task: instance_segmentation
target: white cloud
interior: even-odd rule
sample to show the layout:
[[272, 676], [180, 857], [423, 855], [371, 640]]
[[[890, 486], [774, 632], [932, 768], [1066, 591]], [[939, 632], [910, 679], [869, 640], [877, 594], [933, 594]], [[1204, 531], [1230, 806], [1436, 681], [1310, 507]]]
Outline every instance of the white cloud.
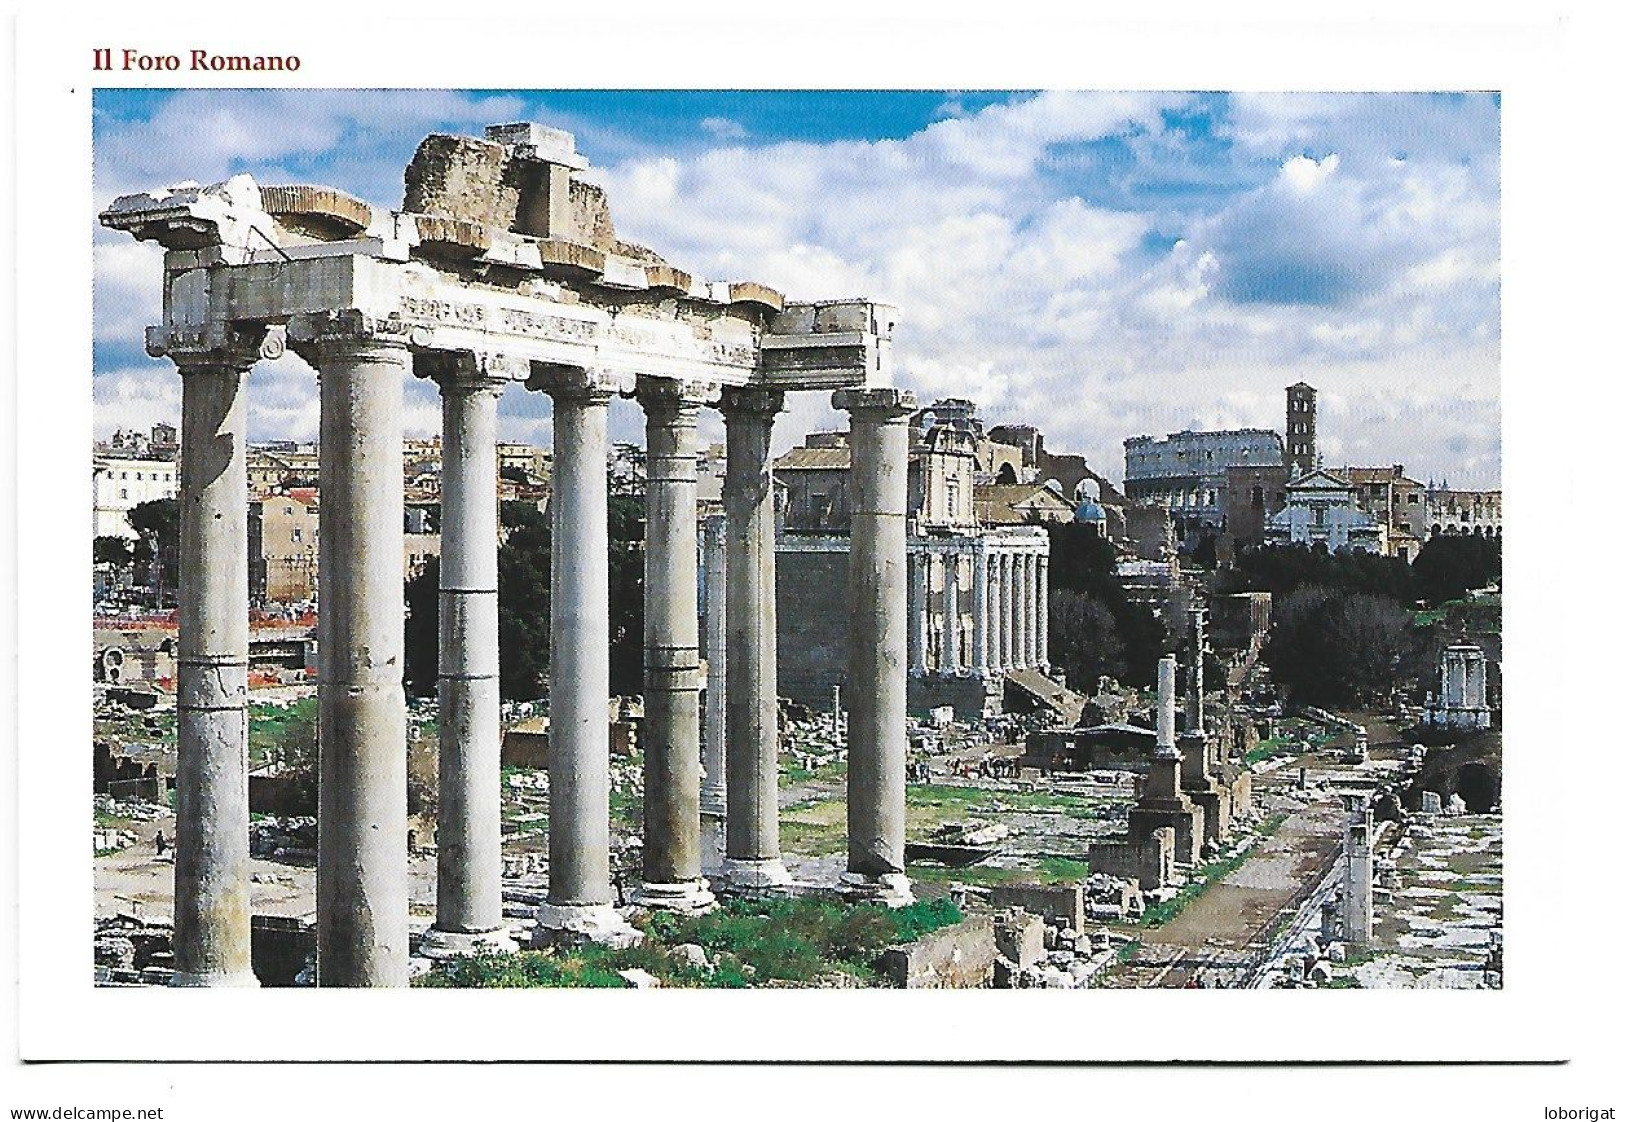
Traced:
[[[863, 295], [898, 303], [900, 381], [925, 397], [952, 394], [977, 398], [990, 421], [1027, 420], [1043, 425], [1052, 448], [1085, 452], [1099, 471], [1121, 474], [1123, 437], [1190, 426], [1280, 425], [1283, 386], [1304, 378], [1322, 388], [1322, 402], [1352, 402], [1321, 427], [1328, 451], [1493, 484], [1499, 472], [1499, 257], [1498, 112], [1492, 99], [1362, 95], [1233, 95], [1214, 129], [1234, 150], [1165, 126], [1162, 111], [1190, 104], [1188, 95], [1045, 94], [937, 120], [902, 140], [747, 143], [735, 120], [701, 121], [712, 143], [678, 151], [589, 124], [604, 146], [581, 142], [610, 198], [618, 233], [711, 280], [757, 279], [800, 299]], [[218, 93], [177, 96], [148, 129], [118, 131], [98, 152], [98, 168], [132, 187], [265, 167], [291, 179], [319, 152], [341, 184], [378, 202], [398, 201], [401, 168], [419, 134], [443, 119], [477, 124], [514, 115], [516, 108], [477, 94], [325, 94], [311, 102]], [[102, 234], [97, 237], [98, 340], [134, 339], [157, 311], [154, 253]], [[278, 373], [254, 424], [315, 432], [314, 378]], [[514, 389], [503, 399], [503, 433], [546, 439], [546, 398]], [[839, 423], [823, 394], [796, 395], [776, 434], [782, 448], [813, 426]], [[1130, 168], [1115, 172], [1078, 148], [1108, 137]], [[432, 395], [408, 407], [408, 425], [429, 432], [439, 423]], [[146, 401], [133, 388], [104, 393], [98, 377], [97, 410]], [[636, 437], [637, 411], [612, 409], [616, 438]], [[1172, 202], [1151, 188], [1162, 180], [1195, 186]], [[721, 436], [713, 413], [703, 435]]]

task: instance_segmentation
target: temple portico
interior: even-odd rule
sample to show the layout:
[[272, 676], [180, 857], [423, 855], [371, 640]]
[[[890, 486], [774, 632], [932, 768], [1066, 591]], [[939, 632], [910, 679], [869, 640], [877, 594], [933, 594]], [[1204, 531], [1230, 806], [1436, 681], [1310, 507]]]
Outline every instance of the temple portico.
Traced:
[[[436, 919], [424, 952], [449, 954], [512, 945], [501, 914], [500, 715], [497, 634], [496, 407], [507, 386], [550, 395], [553, 405], [548, 891], [535, 941], [634, 941], [610, 878], [606, 413], [615, 397], [634, 396], [645, 412], [649, 459], [645, 658], [645, 829], [641, 904], [695, 911], [712, 901], [699, 861], [700, 809], [728, 816], [722, 889], [777, 891], [789, 882], [778, 841], [778, 757], [771, 428], [788, 391], [829, 390], [851, 415], [860, 500], [850, 568], [852, 706], [849, 892], [895, 904], [912, 898], [902, 871], [907, 669], [926, 634], [908, 599], [923, 580], [957, 672], [978, 672], [994, 642], [983, 559], [933, 544], [952, 594], [909, 567], [904, 486], [911, 395], [887, 387], [894, 309], [862, 299], [793, 304], [762, 284], [704, 282], [615, 237], [601, 190], [572, 179], [584, 164], [567, 133], [521, 124], [488, 129], [486, 139], [431, 135], [408, 166], [403, 211], [386, 211], [324, 186], [261, 187], [248, 177], [118, 198], [101, 222], [164, 246], [164, 324], [148, 330], [149, 351], [175, 360], [183, 382], [182, 583], [175, 948], [180, 983], [250, 985], [246, 774], [247, 623], [244, 398], [249, 368], [290, 346], [315, 369], [320, 385], [318, 985], [405, 986], [408, 973], [406, 784], [401, 467], [403, 381], [410, 371], [440, 385], [445, 449], [439, 634], [441, 727]], [[694, 428], [699, 409], [721, 408], [729, 446], [722, 533], [708, 532], [708, 693], [703, 750]]]
[[917, 710], [935, 704], [953, 704], [980, 712], [994, 706], [1005, 675], [1014, 670], [1049, 672], [1047, 602], [1048, 535], [1041, 527], [1014, 526], [960, 534], [918, 534], [909, 539], [910, 580], [907, 610], [908, 670], [911, 682], [910, 707]]

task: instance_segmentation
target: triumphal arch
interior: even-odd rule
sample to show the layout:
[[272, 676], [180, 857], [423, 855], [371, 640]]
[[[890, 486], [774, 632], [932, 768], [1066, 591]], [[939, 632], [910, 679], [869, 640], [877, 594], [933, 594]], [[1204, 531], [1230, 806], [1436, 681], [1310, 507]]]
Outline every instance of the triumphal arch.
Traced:
[[855, 506], [851, 558], [848, 892], [896, 904], [910, 897], [903, 871], [907, 661], [906, 458], [911, 395], [890, 386], [894, 308], [860, 299], [794, 303], [759, 282], [707, 282], [616, 236], [604, 192], [577, 174], [586, 166], [569, 134], [530, 123], [489, 127], [484, 138], [429, 135], [406, 168], [404, 208], [385, 210], [327, 186], [260, 186], [248, 175], [118, 198], [101, 216], [102, 224], [163, 245], [163, 323], [147, 330], [147, 351], [175, 362], [182, 381], [181, 574], [175, 928], [177, 983], [251, 986], [246, 745], [248, 626], [245, 405], [254, 365], [292, 348], [317, 371], [320, 387], [318, 984], [332, 986], [404, 986], [409, 972], [402, 566], [402, 396], [408, 375], [434, 380], [443, 401], [442, 556], [440, 575], [440, 777], [437, 916], [428, 940], [446, 952], [502, 945], [497, 604], [497, 398], [504, 392], [545, 391], [554, 406], [549, 885], [537, 930], [542, 938], [625, 940], [636, 936], [615, 908], [610, 869], [606, 417], [612, 397], [632, 396], [644, 410], [648, 451], [645, 670], [645, 809], [642, 904], [700, 910], [714, 899], [701, 867], [695, 430], [700, 408], [719, 407], [725, 420], [726, 837], [720, 888], [769, 892], [789, 883], [778, 840], [774, 532], [769, 437], [787, 392], [832, 389], [834, 405], [850, 413]]

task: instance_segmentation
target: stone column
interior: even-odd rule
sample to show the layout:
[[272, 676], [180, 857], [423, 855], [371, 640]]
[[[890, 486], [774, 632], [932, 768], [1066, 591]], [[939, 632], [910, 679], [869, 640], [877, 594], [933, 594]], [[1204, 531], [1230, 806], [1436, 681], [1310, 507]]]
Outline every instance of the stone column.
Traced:
[[1176, 744], [1176, 730], [1177, 662], [1175, 656], [1167, 655], [1160, 659], [1158, 666], [1156, 749], [1157, 758], [1178, 759], [1179, 753]]
[[1355, 798], [1351, 804], [1345, 832], [1344, 938], [1353, 947], [1365, 947], [1371, 943], [1373, 934], [1372, 855], [1373, 831], [1373, 814], [1363, 798]]
[[404, 663], [402, 417], [403, 381], [410, 360], [405, 338], [372, 320], [342, 312], [290, 324], [290, 332], [319, 373], [320, 387], [318, 618], [319, 767], [317, 904], [318, 986], [399, 988], [408, 982], [407, 774]]
[[1006, 551], [1000, 558], [1001, 610], [1001, 635], [1000, 644], [1004, 669], [1009, 670], [1019, 667], [1019, 650], [1016, 644], [1016, 620], [1018, 600], [1015, 578], [1015, 555]]
[[689, 385], [669, 379], [639, 377], [636, 396], [646, 415], [647, 475], [645, 566], [644, 694], [645, 714], [641, 737], [644, 753], [644, 817], [643, 882], [637, 901], [646, 906], [696, 912], [711, 908], [716, 903], [701, 874], [700, 809], [700, 738], [696, 423], [700, 405], [716, 398], [716, 385]]
[[1018, 668], [1025, 668], [1031, 665], [1029, 635], [1031, 630], [1030, 615], [1031, 603], [1028, 582], [1027, 555], [1023, 552], [1012, 556], [1013, 625], [1014, 663]]
[[534, 945], [591, 941], [623, 946], [641, 938], [615, 910], [610, 864], [608, 527], [607, 522], [607, 406], [626, 386], [618, 380], [581, 369], [533, 364], [529, 385], [547, 392], [553, 400], [554, 463], [551, 508], [552, 544], [549, 691], [549, 885], [547, 901], [538, 908]]
[[986, 555], [987, 605], [985, 629], [986, 633], [988, 666], [991, 671], [1001, 671], [1003, 667], [1003, 658], [1000, 646], [1002, 612], [1001, 603], [1000, 558], [984, 540], [984, 548], [989, 549]]
[[959, 583], [960, 553], [950, 550], [944, 557], [943, 629], [942, 634], [942, 672], [947, 675], [957, 674], [961, 670], [960, 651], [960, 609], [958, 593]]
[[1048, 556], [1040, 555], [1035, 558], [1036, 574], [1035, 585], [1036, 607], [1036, 657], [1038, 665], [1047, 672], [1050, 665], [1048, 642], [1049, 638], [1049, 601]]
[[726, 603], [729, 688], [727, 700], [727, 744], [728, 814], [722, 878], [729, 890], [771, 890], [791, 882], [779, 849], [775, 542], [770, 443], [774, 416], [783, 409], [783, 392], [752, 387], [730, 387], [723, 390], [721, 407], [726, 423], [727, 464], [723, 490], [726, 515]]
[[910, 587], [909, 669], [915, 673], [923, 673], [926, 669], [928, 609], [928, 554], [921, 552], [909, 555]]
[[907, 751], [907, 499], [908, 419], [918, 406], [912, 393], [886, 388], [835, 392], [832, 405], [851, 412], [851, 531], [849, 561], [850, 624], [848, 670], [850, 716], [848, 766], [848, 871], [842, 883], [850, 895], [897, 907], [914, 899], [904, 869]]
[[988, 637], [987, 618], [989, 598], [987, 567], [988, 558], [985, 550], [979, 542], [973, 557], [973, 597], [972, 660], [973, 668], [979, 676], [985, 676], [988, 669]]
[[1026, 609], [1025, 613], [1026, 629], [1026, 658], [1029, 667], [1038, 668], [1040, 661], [1039, 648], [1038, 621], [1041, 613], [1037, 590], [1038, 586], [1037, 573], [1038, 567], [1036, 554], [1029, 553], [1024, 556], [1024, 576], [1023, 587]]
[[725, 519], [719, 515], [707, 519], [705, 527], [706, 622], [705, 643], [707, 666], [704, 727], [702, 750], [701, 810], [706, 815], [721, 817], [726, 815], [725, 712], [727, 689], [725, 626], [725, 568], [724, 553]]
[[1202, 609], [1193, 606], [1188, 612], [1191, 652], [1188, 681], [1190, 685], [1186, 707], [1186, 719], [1187, 731], [1199, 735], [1204, 733], [1204, 672], [1205, 638]]
[[432, 956], [514, 948], [502, 915], [501, 778], [501, 717], [498, 634], [498, 516], [497, 405], [504, 386], [525, 370], [494, 355], [426, 351], [414, 357], [415, 371], [438, 382], [442, 396], [443, 443], [439, 583], [439, 734], [436, 919], [423, 944], [424, 953]]
[[247, 763], [248, 576], [245, 415], [245, 377], [256, 358], [280, 355], [283, 341], [279, 335], [237, 337], [215, 350], [169, 350], [182, 375], [178, 617], [176, 805], [173, 938], [176, 986], [257, 986], [250, 953], [249, 821]]

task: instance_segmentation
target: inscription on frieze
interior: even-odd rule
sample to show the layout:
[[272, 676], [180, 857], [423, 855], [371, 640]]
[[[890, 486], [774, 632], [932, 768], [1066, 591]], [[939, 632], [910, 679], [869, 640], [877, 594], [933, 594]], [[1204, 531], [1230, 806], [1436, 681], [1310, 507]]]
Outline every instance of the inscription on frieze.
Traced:
[[521, 308], [497, 307], [473, 302], [402, 296], [400, 303], [402, 317], [413, 321], [556, 341], [591, 342], [597, 336], [597, 326], [592, 321], [545, 314]]

